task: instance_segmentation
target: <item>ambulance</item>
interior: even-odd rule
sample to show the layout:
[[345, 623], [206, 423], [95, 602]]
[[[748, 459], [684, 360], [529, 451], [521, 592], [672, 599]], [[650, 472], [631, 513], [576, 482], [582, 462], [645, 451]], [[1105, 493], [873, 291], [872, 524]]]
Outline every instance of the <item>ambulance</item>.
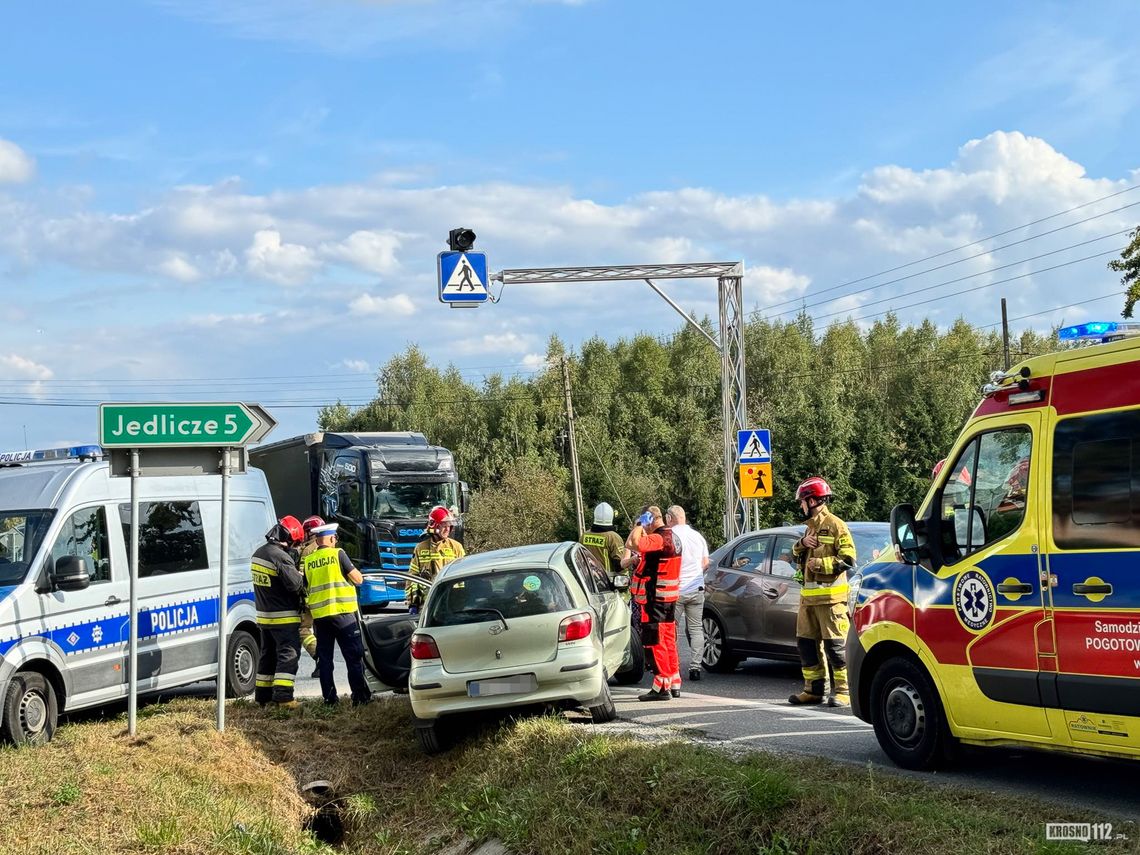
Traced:
[[[0, 739], [17, 744], [46, 742], [53, 735], [60, 714], [122, 700], [128, 692], [130, 478], [112, 477], [99, 446], [0, 453]], [[221, 531], [220, 479], [216, 476], [159, 476], [139, 478], [138, 692], [161, 691], [217, 676]], [[228, 533], [227, 694], [241, 697], [253, 691], [259, 653], [250, 558], [275, 520], [266, 480], [259, 469], [231, 477]]]
[[956, 744], [1023, 746], [1094, 755], [1140, 758], [1140, 323], [1098, 322], [1061, 329], [1061, 339], [1079, 346], [1030, 359], [991, 378], [978, 405], [949, 452], [920, 508], [899, 504], [890, 515], [894, 547], [852, 580], [849, 660], [854, 714], [872, 724], [881, 747], [896, 764], [911, 769], [933, 769], [951, 757]]

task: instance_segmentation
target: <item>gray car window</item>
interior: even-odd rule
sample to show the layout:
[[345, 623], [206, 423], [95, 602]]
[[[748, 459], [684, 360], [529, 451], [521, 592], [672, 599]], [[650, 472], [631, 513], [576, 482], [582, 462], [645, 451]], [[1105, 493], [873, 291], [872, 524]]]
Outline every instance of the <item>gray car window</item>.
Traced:
[[799, 538], [791, 535], [781, 535], [776, 538], [775, 548], [770, 571], [772, 575], [784, 578], [794, 578], [796, 570], [795, 559], [792, 552], [792, 548]]
[[[771, 539], [770, 535], [743, 540], [732, 552], [732, 559], [728, 564], [735, 569], [743, 569], [755, 572], [763, 572]], [[748, 560], [742, 563], [742, 559]]]

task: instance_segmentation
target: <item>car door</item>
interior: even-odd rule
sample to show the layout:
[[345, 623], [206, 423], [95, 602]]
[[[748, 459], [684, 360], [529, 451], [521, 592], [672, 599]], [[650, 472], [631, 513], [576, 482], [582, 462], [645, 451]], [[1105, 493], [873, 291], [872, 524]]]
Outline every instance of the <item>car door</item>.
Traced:
[[776, 535], [768, 572], [761, 581], [761, 589], [764, 596], [763, 634], [766, 643], [787, 647], [793, 651], [796, 647], [796, 624], [800, 602], [800, 584], [795, 580], [796, 566], [792, 548], [798, 539], [797, 535]]
[[1074, 743], [1140, 748], [1140, 580], [1140, 408], [1129, 411], [1087, 414], [1057, 421], [1053, 432], [1052, 465], [1052, 534], [1048, 557], [1051, 613], [1056, 635], [1056, 672], [1053, 689], [1043, 673], [1042, 692], [1047, 705], [1063, 708], [1068, 733]]
[[612, 675], [619, 669], [624, 659], [630, 636], [630, 611], [612, 585], [608, 575], [585, 546], [577, 545], [573, 550], [573, 560], [576, 578], [580, 580], [594, 610], [600, 626], [604, 651], [604, 663], [608, 673]]
[[125, 695], [127, 674], [125, 661], [129, 632], [129, 581], [125, 563], [114, 559], [109, 536], [107, 506], [92, 505], [72, 510], [58, 528], [48, 556], [49, 570], [61, 556], [76, 556], [85, 560], [90, 577], [89, 587], [79, 591], [54, 591], [38, 596], [45, 633], [64, 653], [71, 684], [66, 708], [91, 705]]
[[[972, 692], [956, 691], [948, 700], [949, 712], [960, 726], [1009, 731], [1013, 735], [1049, 736], [1051, 732], [1039, 690], [1039, 672], [1053, 656], [1052, 634], [1046, 623], [1041, 579], [1042, 513], [1043, 467], [1034, 450], [1040, 443], [1041, 415], [1035, 412], [1024, 412], [982, 422], [982, 428], [961, 443], [928, 514], [939, 536], [935, 546], [943, 561], [935, 580], [919, 576], [916, 591], [916, 629], [942, 664], [967, 666]], [[999, 714], [994, 702], [1018, 706], [1016, 715]]]
[[748, 645], [760, 642], [763, 636], [763, 613], [764, 609], [763, 578], [766, 569], [773, 538], [769, 535], [752, 535], [739, 540], [730, 551], [726, 552], [717, 571], [715, 586], [719, 594], [720, 610], [725, 621], [725, 631], [730, 640]]

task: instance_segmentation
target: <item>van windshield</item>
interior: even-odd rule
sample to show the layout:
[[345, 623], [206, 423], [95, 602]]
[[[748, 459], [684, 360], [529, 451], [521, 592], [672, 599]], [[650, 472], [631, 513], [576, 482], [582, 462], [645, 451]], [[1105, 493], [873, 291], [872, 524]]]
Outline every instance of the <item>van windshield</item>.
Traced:
[[17, 585], [24, 580], [31, 562], [39, 550], [54, 514], [53, 510], [31, 510], [27, 511], [0, 511], [0, 586]]

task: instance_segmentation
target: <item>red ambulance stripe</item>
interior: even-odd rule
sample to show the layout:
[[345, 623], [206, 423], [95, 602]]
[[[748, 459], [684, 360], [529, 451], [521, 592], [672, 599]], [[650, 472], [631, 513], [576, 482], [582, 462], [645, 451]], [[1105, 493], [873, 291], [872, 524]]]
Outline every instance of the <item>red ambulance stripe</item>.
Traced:
[[895, 592], [885, 592], [877, 595], [857, 608], [855, 614], [855, 624], [858, 635], [867, 628], [880, 622], [893, 622], [903, 626], [909, 630], [913, 630], [914, 622], [914, 606], [907, 600]]
[[1060, 415], [1140, 405], [1140, 365], [1134, 361], [1125, 363], [1054, 375], [1052, 404]]
[[975, 417], [1044, 407], [1049, 399], [1050, 377], [1030, 378], [1029, 391], [1044, 390], [1040, 400], [1011, 405], [1008, 401], [1010, 394], [1016, 394], [1022, 391], [1015, 385], [1007, 390], [1002, 390], [982, 399], [974, 413]]
[[976, 667], [986, 667], [1037, 670], [1038, 666], [1035, 643], [1036, 624], [1041, 620], [1042, 614], [1040, 608], [1024, 613], [993, 628], [975, 642], [969, 651], [970, 663]]

